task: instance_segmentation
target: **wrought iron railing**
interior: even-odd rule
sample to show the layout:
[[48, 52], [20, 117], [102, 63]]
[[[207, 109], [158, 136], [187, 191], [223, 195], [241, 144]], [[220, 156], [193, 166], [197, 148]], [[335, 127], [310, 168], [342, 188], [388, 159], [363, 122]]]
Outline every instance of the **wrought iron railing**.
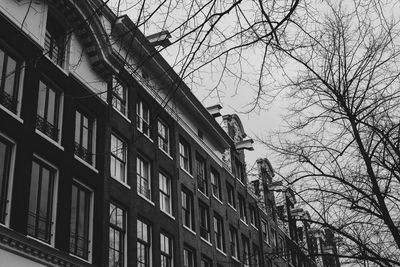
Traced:
[[49, 243], [52, 235], [51, 232], [52, 227], [53, 223], [51, 220], [51, 218], [46, 216], [42, 216], [36, 213], [30, 212], [28, 212], [28, 223], [27, 227], [28, 233], [29, 235]]
[[0, 104], [2, 105], [14, 113], [16, 113], [17, 109], [17, 105], [18, 103], [17, 99], [16, 99], [11, 95], [4, 91], [3, 91], [1, 92], [0, 93]]
[[71, 232], [70, 239], [70, 253], [85, 259], [88, 259], [89, 253], [90, 253], [89, 248], [90, 240], [86, 237], [81, 236], [76, 234], [75, 232]]
[[46, 55], [56, 64], [60, 66], [63, 66], [64, 60], [64, 47], [47, 31], [46, 30], [45, 39], [45, 55]]
[[74, 151], [75, 155], [76, 155], [80, 158], [87, 162], [87, 163], [92, 164], [92, 154], [91, 150], [84, 147], [80, 144], [76, 142], [75, 141]]
[[57, 142], [58, 140], [59, 129], [54, 125], [45, 120], [44, 118], [39, 115], [37, 115], [36, 120], [36, 129], [37, 129]]

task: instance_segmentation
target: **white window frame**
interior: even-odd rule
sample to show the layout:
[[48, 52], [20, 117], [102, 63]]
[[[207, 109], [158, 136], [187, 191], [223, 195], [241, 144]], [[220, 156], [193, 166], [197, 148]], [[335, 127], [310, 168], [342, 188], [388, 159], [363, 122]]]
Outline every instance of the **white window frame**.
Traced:
[[[159, 149], [166, 153], [168, 155], [170, 155], [170, 131], [168, 125], [161, 120], [158, 120], [157, 130], [158, 132], [158, 137], [157, 135], [158, 141], [158, 145]], [[163, 128], [165, 135], [163, 137], [160, 131], [161, 127]], [[166, 146], [166, 149], [164, 149], [164, 146]]]
[[[111, 88], [111, 104], [112, 108], [124, 117], [127, 118], [128, 114], [128, 89], [126, 85], [118, 78], [114, 76], [112, 77]], [[121, 98], [118, 93], [117, 95], [114, 90], [118, 86], [122, 87], [123, 93], [122, 91], [123, 96]], [[120, 103], [124, 108], [123, 112], [116, 106], [114, 104], [114, 99]]]
[[6, 192], [7, 196], [5, 200], [6, 201], [5, 216], [4, 224], [0, 223], [0, 225], [5, 225], [3, 226], [9, 227], [10, 219], [10, 214], [12, 203], [12, 191], [14, 179], [15, 163], [16, 152], [17, 146], [16, 142], [12, 139], [8, 137], [0, 132], [0, 136], [4, 139], [11, 144], [10, 162], [9, 167], [8, 179], [8, 183]]
[[[160, 233], [160, 260], [162, 255], [166, 256], [168, 258], [169, 255], [170, 263], [169, 267], [173, 267], [174, 265], [174, 255], [173, 238], [169, 235], [162, 231]], [[161, 246], [161, 241], [163, 235], [168, 242], [169, 250], [168, 252], [163, 251], [163, 249]], [[167, 253], [169, 254], [167, 256], [166, 252]], [[161, 262], [160, 263], [161, 265]]]
[[[128, 152], [128, 148], [127, 144], [124, 140], [114, 133], [112, 131], [110, 138], [110, 176], [117, 181], [127, 185], [127, 161], [128, 155], [127, 157]], [[112, 170], [111, 171], [111, 166], [112, 156], [117, 161], [121, 163], [123, 163], [124, 170], [123, 171], [123, 177], [118, 177], [114, 176]], [[114, 138], [116, 139], [117, 143], [121, 143], [123, 152], [123, 159], [119, 158], [113, 151], [114, 148], [112, 146], [113, 141], [111, 140]], [[119, 150], [119, 147], [115, 149]]]
[[[137, 125], [137, 129], [142, 133], [149, 138], [150, 138], [150, 119], [151, 121], [150, 114], [150, 108], [146, 103], [141, 100], [139, 100], [136, 105], [136, 111], [137, 121], [136, 119]], [[146, 111], [147, 113], [148, 121], [146, 121], [144, 117], [144, 112]], [[147, 129], [145, 129], [144, 124], [145, 122], [148, 126], [147, 127]], [[146, 110], [145, 108], [146, 106]]]
[[73, 183], [79, 184], [81, 186], [90, 192], [90, 197], [89, 216], [89, 230], [88, 228], [89, 234], [89, 238], [88, 255], [88, 259], [86, 260], [75, 255], [76, 254], [70, 254], [84, 260], [90, 263], [92, 263], [93, 251], [93, 230], [94, 210], [94, 191], [90, 188], [84, 184], [79, 181], [75, 179], [73, 179]]
[[[127, 256], [128, 252], [127, 247], [128, 225], [128, 215], [127, 210], [123, 208], [119, 205], [114, 203], [115, 202], [111, 202], [109, 203], [109, 207], [111, 210], [111, 205], [121, 210], [122, 210], [124, 219], [123, 224], [124, 224], [124, 228], [122, 233], [123, 235], [123, 240], [122, 242], [124, 247], [123, 248], [123, 267], [127, 266]], [[110, 218], [110, 210], [109, 213], [109, 219], [107, 223], [108, 229], [107, 227], [108, 233], [108, 237], [109, 237], [111, 225]], [[110, 245], [109, 243], [107, 247], [108, 253], [110, 253]]]
[[[152, 178], [151, 169], [151, 162], [149, 161], [145, 158], [140, 155], [138, 155], [136, 159], [136, 167], [137, 187], [137, 193], [141, 196], [151, 201], [152, 197], [151, 186], [151, 176]], [[142, 188], [142, 179], [147, 181], [147, 188]], [[144, 169], [147, 169], [148, 178], [144, 176], [146, 170]], [[142, 193], [143, 189], [147, 191], [148, 195]]]
[[85, 115], [91, 120], [92, 126], [91, 124], [92, 129], [91, 138], [91, 145], [90, 143], [91, 149], [91, 163], [88, 162], [83, 159], [74, 153], [74, 154], [79, 161], [83, 161], [82, 163], [95, 167], [96, 165], [96, 146], [97, 122], [96, 118], [90, 115], [86, 112], [78, 108], [75, 112], [75, 127], [74, 136], [76, 132], [76, 113], [78, 112]]
[[[170, 215], [172, 215], [173, 211], [172, 210], [172, 187], [171, 185], [172, 181], [170, 177], [160, 172], [159, 175], [159, 180], [160, 206], [160, 210]], [[168, 196], [168, 202], [166, 203], [164, 203], [164, 199], [165, 200], [162, 196]], [[162, 180], [166, 180], [165, 181], [166, 188], [163, 188], [164, 182], [163, 184]], [[166, 205], [170, 206], [169, 207], [169, 211], [165, 209]], [[166, 192], [163, 190], [167, 190], [167, 192]]]
[[[152, 226], [148, 223], [140, 218], [138, 218], [137, 221], [137, 226], [138, 228], [138, 223], [140, 222], [145, 225], [147, 226], [148, 235], [147, 239], [148, 239], [147, 243], [149, 244], [148, 248], [149, 256], [149, 261], [147, 266], [152, 266], [152, 261], [153, 263], [152, 256], [152, 245], [153, 247], [152, 238]], [[138, 237], [136, 233], [137, 242], [138, 243], [140, 239], [142, 242], [142, 243], [146, 242]], [[138, 262], [138, 257], [136, 260], [136, 265]], [[136, 245], [137, 248], [137, 243]]]
[[[222, 200], [221, 183], [220, 177], [218, 173], [213, 169], [211, 169], [210, 174], [211, 189], [213, 196], [219, 200]], [[215, 194], [215, 189], [213, 188], [216, 188], [218, 195]]]
[[[184, 170], [189, 173], [190, 173], [190, 147], [185, 141], [181, 140], [179, 142], [179, 160], [180, 168]], [[185, 166], [186, 165], [188, 166]]]
[[[58, 189], [59, 173], [59, 169], [54, 165], [40, 156], [36, 154], [33, 154], [33, 158], [32, 159], [31, 164], [33, 163], [34, 159], [41, 161], [50, 167], [54, 170], [54, 176], [53, 193], [52, 214], [51, 223], [54, 225], [51, 227], [50, 238], [50, 242], [48, 243], [30, 235], [27, 235], [28, 237], [38, 241], [39, 242], [54, 247], [55, 243], [56, 223], [57, 214], [58, 198]], [[31, 168], [31, 174], [29, 175], [32, 175], [32, 170]], [[31, 181], [31, 176], [30, 178], [30, 183]], [[30, 188], [29, 190], [29, 195], [30, 193]]]

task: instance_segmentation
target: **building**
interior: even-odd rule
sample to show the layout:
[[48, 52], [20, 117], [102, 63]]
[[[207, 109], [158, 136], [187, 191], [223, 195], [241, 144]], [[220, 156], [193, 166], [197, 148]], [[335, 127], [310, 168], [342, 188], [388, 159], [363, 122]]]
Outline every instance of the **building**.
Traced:
[[[215, 120], [220, 114], [220, 106], [205, 108], [156, 50], [155, 45], [168, 45], [166, 33], [145, 37], [127, 16], [117, 17], [102, 0], [83, 1], [63, 0], [2, 0], [0, 6], [0, 259], [9, 266], [240, 266], [288, 266], [289, 260], [285, 253], [289, 237], [278, 226], [273, 195], [270, 191], [266, 209], [248, 185], [243, 150], [252, 146], [237, 115], [222, 116], [223, 127]], [[265, 231], [264, 220], [274, 225], [270, 234], [274, 241], [265, 241]]]

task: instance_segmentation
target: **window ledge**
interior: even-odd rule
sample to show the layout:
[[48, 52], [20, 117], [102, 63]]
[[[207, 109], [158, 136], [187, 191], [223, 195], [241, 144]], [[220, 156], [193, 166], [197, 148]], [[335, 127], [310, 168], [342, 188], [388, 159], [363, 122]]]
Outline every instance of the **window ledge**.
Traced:
[[146, 201], [153, 206], [155, 206], [155, 203], [149, 199], [147, 197], [143, 195], [139, 192], [137, 192], [137, 195], [144, 199]]
[[114, 111], [115, 111], [123, 118], [129, 123], [133, 123], [131, 121], [127, 116], [127, 115], [124, 114], [118, 110], [113, 106], [112, 107]]
[[52, 239], [50, 243], [45, 243], [47, 242], [38, 239], [32, 236], [28, 235], [25, 236], [30, 239], [40, 243], [47, 246], [52, 248], [54, 249], [53, 241]]
[[179, 168], [188, 175], [189, 175], [189, 177], [193, 179], [193, 175], [188, 172], [188, 171], [181, 167]]
[[199, 189], [197, 189], [200, 194], [204, 196], [207, 200], [209, 200], [209, 196], [208, 196], [203, 192]]
[[236, 178], [236, 179], [239, 183], [240, 184], [244, 187], [246, 187], [246, 186], [240, 179]]
[[160, 209], [160, 211], [172, 219], [175, 220], [175, 217], [171, 214], [170, 214], [165, 211]]
[[74, 153], [74, 158], [81, 163], [93, 171], [98, 174], [100, 172], [92, 165], [91, 165], [76, 155]]
[[148, 139], [151, 143], [154, 143], [153, 139], [149, 138], [151, 137], [143, 133], [143, 131], [141, 129], [137, 128], [138, 132], [142, 133], [140, 134], [142, 135]]
[[[67, 76], [69, 75], [67, 70], [57, 64], [45, 53], [43, 55], [54, 65], [60, 70]], [[64, 62], [65, 64], [65, 59]]]
[[18, 121], [23, 124], [24, 122], [18, 115], [12, 112], [5, 107], [1, 105], [0, 104], [0, 109], [4, 111], [12, 117]]
[[230, 203], [227, 203], [228, 206], [236, 212], [237, 212], [237, 209], [233, 207]]
[[116, 181], [122, 185], [129, 189], [131, 189], [131, 188], [127, 183], [123, 182], [118, 179], [113, 177], [113, 176], [110, 175], [111, 178], [115, 181]]
[[220, 249], [218, 248], [216, 248], [217, 251], [226, 257], [228, 255]]
[[199, 238], [208, 245], [212, 247], [212, 245], [210, 241], [205, 239], [202, 237]]
[[[70, 256], [80, 260], [87, 263], [91, 264], [92, 263], [90, 259], [88, 260], [85, 259], [71, 253], [68, 253]], [[90, 251], [89, 254], [91, 254]]]
[[250, 224], [254, 229], [258, 231], [259, 230], [257, 226], [256, 226], [252, 223], [250, 223]]
[[249, 226], [246, 221], [245, 221], [241, 218], [240, 217], [240, 221], [245, 225], [248, 227]]
[[183, 228], [187, 230], [191, 233], [196, 236], [197, 235], [196, 232], [195, 232], [191, 229], [185, 225], [183, 225]]
[[231, 258], [235, 261], [239, 263], [241, 263], [239, 259], [234, 256], [231, 256]]
[[173, 160], [173, 157], [167, 152], [161, 148], [159, 146], [159, 150], [163, 152], [166, 156], [172, 160]]
[[223, 204], [223, 202], [217, 197], [213, 194], [213, 199], [217, 200], [222, 206]]
[[40, 131], [36, 129], [35, 128], [35, 132], [42, 137], [54, 145], [61, 150], [64, 151], [64, 147], [63, 147], [57, 142], [50, 138], [46, 135], [44, 134]]

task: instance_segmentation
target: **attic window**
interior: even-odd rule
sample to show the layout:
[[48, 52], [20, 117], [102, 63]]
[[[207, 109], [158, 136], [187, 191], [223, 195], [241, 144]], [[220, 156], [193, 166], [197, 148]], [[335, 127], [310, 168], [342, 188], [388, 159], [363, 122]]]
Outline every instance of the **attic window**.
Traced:
[[64, 27], [60, 23], [60, 22], [55, 19], [53, 14], [49, 13], [47, 18], [46, 29], [44, 49], [44, 54], [52, 60], [56, 64], [61, 67], [63, 67], [65, 58], [66, 36], [66, 31]]

